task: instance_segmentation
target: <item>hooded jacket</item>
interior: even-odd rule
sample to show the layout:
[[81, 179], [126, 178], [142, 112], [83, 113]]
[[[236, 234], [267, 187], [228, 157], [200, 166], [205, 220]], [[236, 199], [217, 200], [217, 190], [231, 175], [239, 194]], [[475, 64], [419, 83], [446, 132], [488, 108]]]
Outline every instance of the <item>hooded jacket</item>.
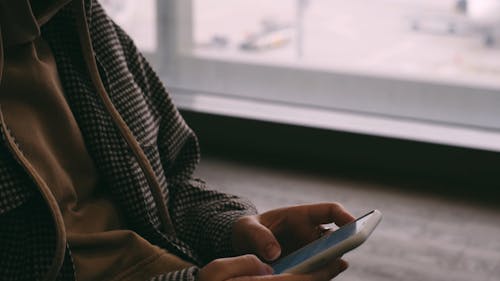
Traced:
[[[126, 34], [108, 18], [96, 0], [58, 0], [46, 1], [55, 14], [45, 13], [46, 18], [36, 19], [43, 27], [12, 31], [3, 27], [5, 19], [10, 18], [8, 0], [0, 0], [0, 84], [2, 80], [5, 45], [30, 36], [42, 36], [51, 46], [67, 100], [80, 127], [87, 147], [115, 200], [122, 208], [131, 229], [152, 243], [194, 264], [201, 265], [215, 258], [231, 255], [231, 225], [240, 216], [257, 213], [255, 208], [245, 200], [208, 189], [202, 181], [191, 177], [199, 158], [199, 150], [196, 136], [183, 120], [157, 76]], [[75, 280], [75, 274], [61, 213], [49, 189], [32, 169], [24, 157], [3, 118], [0, 106], [0, 280]], [[155, 280], [195, 280], [198, 267], [191, 267], [180, 271], [172, 272], [156, 277]]]

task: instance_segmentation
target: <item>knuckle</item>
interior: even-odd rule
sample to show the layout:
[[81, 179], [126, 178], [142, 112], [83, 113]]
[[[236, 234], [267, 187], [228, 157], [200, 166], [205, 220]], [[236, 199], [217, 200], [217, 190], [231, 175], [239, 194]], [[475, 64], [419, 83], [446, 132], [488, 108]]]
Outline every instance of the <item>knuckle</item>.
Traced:
[[260, 263], [260, 261], [256, 255], [252, 254], [246, 254], [248, 255], [244, 255], [243, 258], [247, 261], [245, 262], [254, 263]]
[[337, 214], [340, 213], [344, 213], [345, 211], [343, 205], [337, 202], [334, 202], [330, 204], [330, 209], [332, 213], [332, 217], [333, 216], [335, 215], [333, 213]]
[[245, 263], [253, 267], [259, 267], [263, 264], [262, 263], [258, 257], [254, 255], [250, 254], [248, 254], [241, 257], [244, 259]]
[[222, 272], [224, 265], [224, 261], [220, 259], [217, 259], [212, 261], [200, 270], [199, 275], [199, 281], [203, 281], [220, 280], [220, 273]]
[[344, 209], [343, 205], [341, 203], [337, 202], [333, 202], [332, 204], [331, 202], [331, 206], [336, 209], [340, 209], [340, 210]]
[[217, 259], [211, 262], [210, 263], [210, 267], [213, 271], [217, 272], [222, 270], [224, 266], [224, 261], [221, 259]]

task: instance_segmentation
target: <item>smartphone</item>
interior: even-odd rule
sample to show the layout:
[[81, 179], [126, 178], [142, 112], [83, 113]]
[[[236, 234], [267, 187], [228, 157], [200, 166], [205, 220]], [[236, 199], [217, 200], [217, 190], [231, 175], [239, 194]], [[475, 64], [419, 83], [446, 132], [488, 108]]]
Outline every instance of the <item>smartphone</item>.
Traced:
[[360, 217], [354, 221], [333, 231], [328, 231], [325, 235], [290, 254], [280, 259], [271, 265], [274, 270], [274, 274], [287, 273], [305, 273], [310, 272], [341, 256], [345, 253], [361, 245], [370, 235], [382, 219], [381, 211], [373, 210], [368, 213]]

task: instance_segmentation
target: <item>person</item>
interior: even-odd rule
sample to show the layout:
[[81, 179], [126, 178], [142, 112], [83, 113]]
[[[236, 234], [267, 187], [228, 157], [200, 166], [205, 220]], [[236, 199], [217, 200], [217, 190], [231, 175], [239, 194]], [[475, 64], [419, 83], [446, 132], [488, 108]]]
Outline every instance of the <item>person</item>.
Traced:
[[196, 136], [183, 120], [157, 76], [126, 34], [105, 13], [96, 0], [1, 0], [0, 6], [0, 133], [2, 137], [0, 151], [0, 280], [186, 280], [215, 281], [232, 280], [317, 281], [331, 279], [347, 267], [347, 263], [340, 259], [314, 272], [294, 275], [290, 274], [273, 275], [268, 263], [319, 237], [318, 228], [321, 224], [334, 222], [339, 225], [352, 221], [353, 217], [337, 203], [326, 203], [287, 207], [259, 214], [251, 203], [243, 199], [211, 189], [201, 180], [193, 178], [193, 171], [199, 159], [199, 148]]

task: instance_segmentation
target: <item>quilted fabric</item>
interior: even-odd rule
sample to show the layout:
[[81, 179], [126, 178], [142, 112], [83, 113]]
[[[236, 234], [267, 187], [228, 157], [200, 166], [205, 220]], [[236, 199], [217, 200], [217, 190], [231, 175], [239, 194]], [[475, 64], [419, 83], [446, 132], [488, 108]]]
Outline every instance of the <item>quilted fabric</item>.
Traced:
[[[196, 136], [183, 120], [158, 77], [127, 35], [109, 19], [96, 0], [85, 2], [88, 22], [96, 59], [101, 77], [111, 100], [146, 155], [161, 188], [161, 199], [166, 203], [175, 234], [168, 234], [164, 231], [153, 193], [139, 164], [98, 95], [85, 66], [75, 20], [75, 13], [68, 5], [42, 28], [42, 36], [49, 42], [55, 57], [67, 99], [83, 134], [87, 147], [114, 199], [125, 214], [129, 227], [151, 242], [199, 266], [215, 258], [232, 255], [230, 242], [231, 224], [242, 215], [257, 213], [252, 204], [240, 198], [209, 189], [203, 181], [191, 177], [199, 159], [199, 149]], [[47, 205], [30, 176], [8, 148], [5, 136], [10, 132], [1, 129], [2, 141], [0, 153], [0, 280], [43, 280], [49, 270], [56, 268], [58, 273], [56, 280], [75, 280], [70, 248], [66, 247], [63, 264], [59, 264], [54, 260], [55, 250], [55, 226]], [[159, 276], [153, 280], [194, 280], [198, 270], [197, 266]]]

